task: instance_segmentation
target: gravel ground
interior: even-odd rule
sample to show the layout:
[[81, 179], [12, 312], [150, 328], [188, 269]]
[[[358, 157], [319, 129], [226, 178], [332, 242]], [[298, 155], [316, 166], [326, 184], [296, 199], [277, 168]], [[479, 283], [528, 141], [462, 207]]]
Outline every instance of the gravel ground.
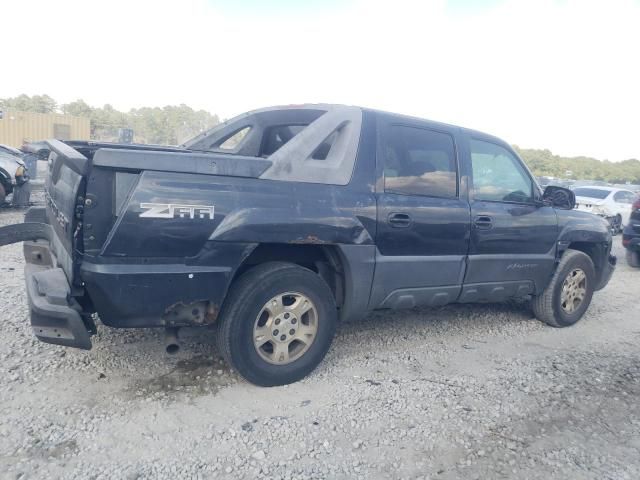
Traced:
[[[595, 295], [590, 311], [577, 326], [560, 330], [547, 327], [535, 320], [526, 304], [469, 305], [371, 315], [363, 321], [341, 326], [328, 357], [310, 377], [291, 386], [265, 389], [248, 384], [223, 365], [214, 346], [213, 332], [188, 331], [178, 356], [166, 357], [160, 331], [123, 331], [100, 326], [91, 352], [85, 352], [39, 343], [31, 334], [24, 291], [21, 245], [0, 247], [0, 333], [0, 478], [136, 479], [141, 478], [363, 478], [450, 479], [521, 478], [640, 479], [640, 306], [640, 274], [621, 262], [608, 287]], [[20, 222], [25, 210], [0, 209], [0, 225]], [[32, 199], [42, 201], [41, 192], [35, 191]], [[624, 257], [617, 237], [616, 254]]]

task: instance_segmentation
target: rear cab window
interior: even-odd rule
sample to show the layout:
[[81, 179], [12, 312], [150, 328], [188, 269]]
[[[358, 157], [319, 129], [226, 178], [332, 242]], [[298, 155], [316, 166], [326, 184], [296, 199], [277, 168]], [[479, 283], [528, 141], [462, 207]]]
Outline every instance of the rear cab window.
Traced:
[[577, 197], [582, 197], [598, 199], [604, 200], [611, 194], [611, 190], [594, 188], [582, 187], [573, 189], [574, 193]]

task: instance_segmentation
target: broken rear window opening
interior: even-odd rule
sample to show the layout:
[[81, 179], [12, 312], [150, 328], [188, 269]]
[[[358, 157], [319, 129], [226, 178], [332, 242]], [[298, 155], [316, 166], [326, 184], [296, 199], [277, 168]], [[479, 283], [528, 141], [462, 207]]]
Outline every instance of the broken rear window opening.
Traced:
[[267, 157], [274, 153], [309, 125], [307, 124], [293, 124], [289, 125], [279, 125], [266, 128], [263, 137], [260, 156]]
[[237, 148], [246, 137], [252, 127], [246, 126], [233, 134], [226, 139], [220, 144], [218, 148], [222, 150], [233, 150]]
[[[284, 125], [274, 126], [266, 129], [263, 137], [261, 153], [261, 157], [268, 157], [277, 151], [302, 131], [310, 125], [307, 124], [303, 125], [299, 124], [293, 125]], [[341, 127], [328, 136], [316, 149], [313, 153], [310, 158], [314, 160], [325, 160], [329, 153], [341, 130]]]
[[316, 160], [326, 160], [327, 157], [342, 128], [339, 128], [330, 134], [316, 149], [311, 156], [311, 159]]

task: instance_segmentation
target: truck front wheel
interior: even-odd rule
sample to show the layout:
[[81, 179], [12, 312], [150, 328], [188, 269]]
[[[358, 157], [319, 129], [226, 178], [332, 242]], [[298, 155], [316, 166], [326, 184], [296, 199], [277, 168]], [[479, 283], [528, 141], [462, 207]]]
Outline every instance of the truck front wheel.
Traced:
[[279, 262], [270, 262], [255, 267], [244, 274], [232, 285], [223, 309], [218, 330], [218, 347], [225, 360], [247, 380], [259, 386], [272, 386], [288, 384], [301, 379], [311, 372], [322, 360], [329, 349], [335, 332], [337, 320], [337, 309], [333, 295], [329, 287], [322, 278], [312, 271], [294, 264]]
[[535, 316], [540, 320], [554, 327], [565, 327], [573, 325], [581, 319], [590, 304], [594, 290], [596, 276], [594, 266], [590, 257], [581, 251], [569, 249], [562, 256], [552, 280], [542, 293], [532, 299], [532, 305]]

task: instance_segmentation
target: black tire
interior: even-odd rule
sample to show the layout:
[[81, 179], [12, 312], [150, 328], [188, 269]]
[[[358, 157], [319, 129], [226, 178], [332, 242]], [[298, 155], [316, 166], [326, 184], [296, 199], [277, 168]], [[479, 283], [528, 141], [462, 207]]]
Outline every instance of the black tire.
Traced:
[[[563, 255], [550, 282], [543, 292], [532, 299], [532, 305], [535, 317], [551, 326], [559, 328], [573, 325], [580, 320], [588, 308], [593, 295], [596, 278], [595, 269], [591, 257], [580, 251], [568, 249]], [[575, 311], [569, 313], [563, 309], [561, 302], [561, 294], [564, 282], [568, 275], [576, 269], [582, 270], [586, 277], [584, 298]]]
[[[255, 267], [242, 275], [231, 287], [223, 308], [218, 329], [218, 348], [224, 359], [249, 382], [261, 386], [273, 386], [289, 384], [298, 381], [314, 370], [328, 352], [334, 336], [337, 324], [337, 310], [334, 297], [329, 287], [321, 277], [310, 270], [294, 264], [279, 262], [269, 262]], [[317, 311], [317, 331], [314, 339], [306, 351], [297, 359], [288, 364], [278, 365], [267, 362], [259, 355], [254, 343], [254, 324], [264, 305], [276, 296], [286, 292], [298, 292], [310, 299]]]
[[614, 217], [613, 224], [613, 234], [616, 235], [622, 232], [623, 228], [622, 222], [622, 218], [620, 214], [618, 214]]
[[5, 203], [6, 195], [6, 191], [3, 185], [0, 182], [0, 206], [4, 204]]
[[629, 266], [633, 268], [640, 268], [640, 252], [629, 250], [627, 249], [625, 254], [626, 260]]

